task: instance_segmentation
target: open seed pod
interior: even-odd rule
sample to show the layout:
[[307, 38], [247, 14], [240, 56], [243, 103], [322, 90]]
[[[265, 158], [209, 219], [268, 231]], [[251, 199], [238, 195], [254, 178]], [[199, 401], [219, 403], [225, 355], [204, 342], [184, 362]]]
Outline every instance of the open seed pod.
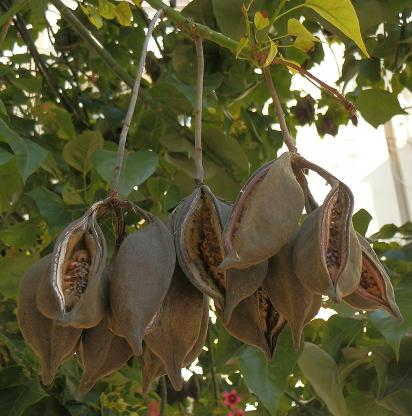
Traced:
[[96, 219], [98, 208], [97, 203], [79, 219], [70, 224], [59, 236], [55, 244], [52, 256], [50, 273], [44, 275], [39, 285], [36, 301], [37, 307], [43, 315], [51, 319], [55, 319], [62, 325], [68, 325], [79, 328], [87, 328], [96, 326], [103, 318], [108, 305], [108, 283], [107, 276], [104, 272], [106, 264], [106, 246], [105, 239]]
[[399, 320], [403, 319], [400, 311], [395, 301], [394, 291], [389, 277], [384, 267], [366, 239], [358, 234], [358, 238], [362, 249], [362, 268], [359, 286], [353, 293], [343, 299], [347, 303], [356, 309], [365, 310], [370, 310], [381, 309], [385, 310]]
[[269, 267], [267, 276], [263, 284], [263, 287], [267, 293], [271, 302], [279, 313], [285, 317], [291, 327], [293, 339], [294, 349], [299, 349], [304, 326], [317, 314], [321, 306], [322, 299], [321, 295], [314, 293], [303, 286], [293, 270], [292, 257], [292, 244], [290, 243], [282, 248], [280, 252], [269, 260]]
[[95, 327], [83, 331], [79, 345], [78, 352], [83, 371], [79, 387], [79, 392], [82, 396], [92, 389], [97, 382], [104, 377], [118, 370], [132, 357], [133, 353], [127, 341], [123, 338], [115, 335], [108, 329], [106, 320], [104, 319]]
[[293, 263], [296, 274], [306, 288], [318, 294], [326, 294], [336, 302], [340, 302], [342, 297], [346, 296], [355, 291], [359, 284], [362, 260], [360, 244], [352, 224], [351, 217], [353, 209], [353, 196], [348, 187], [338, 180], [326, 197], [322, 206], [316, 209], [306, 217], [295, 239], [293, 249]]
[[111, 309], [110, 328], [115, 334], [126, 338], [133, 351], [134, 355], [140, 355], [142, 351], [142, 340], [149, 327], [155, 319], [169, 288], [175, 266], [176, 255], [172, 236], [168, 229], [159, 219], [150, 215], [149, 224], [126, 237], [120, 246], [113, 265], [110, 287], [111, 301]]
[[295, 177], [291, 164], [291, 152], [286, 152], [277, 159], [268, 163], [256, 171], [243, 188], [239, 195], [224, 231], [224, 241], [226, 256], [220, 267], [221, 269], [238, 268], [246, 268], [261, 262], [276, 254], [281, 248], [295, 233], [298, 227], [298, 223], [304, 207], [304, 196], [301, 188]]
[[199, 325], [204, 316], [208, 317], [208, 298], [196, 289], [187, 279], [178, 266], [175, 270], [171, 285], [168, 293], [164, 301], [160, 312], [159, 323], [153, 330], [144, 337], [144, 341], [147, 347], [162, 360], [168, 375], [175, 389], [180, 390], [182, 386], [181, 370], [184, 366], [185, 359], [193, 348], [199, 338], [201, 329]]
[[76, 328], [59, 326], [56, 322], [45, 317], [40, 313], [36, 307], [36, 292], [42, 276], [50, 272], [51, 255], [47, 255], [35, 263], [26, 273], [22, 279], [19, 290], [19, 297], [18, 302], [17, 315], [19, 326], [27, 344], [33, 349], [40, 359], [42, 371], [41, 377], [44, 384], [50, 384], [53, 380], [60, 364], [66, 359], [73, 355], [77, 346], [82, 330]]
[[286, 319], [274, 308], [269, 299], [267, 292], [262, 287], [251, 296], [240, 302], [233, 312], [229, 323], [224, 325], [227, 331], [233, 336], [237, 338], [246, 344], [255, 346], [262, 350], [268, 360], [272, 359], [274, 354], [278, 336], [287, 323]]

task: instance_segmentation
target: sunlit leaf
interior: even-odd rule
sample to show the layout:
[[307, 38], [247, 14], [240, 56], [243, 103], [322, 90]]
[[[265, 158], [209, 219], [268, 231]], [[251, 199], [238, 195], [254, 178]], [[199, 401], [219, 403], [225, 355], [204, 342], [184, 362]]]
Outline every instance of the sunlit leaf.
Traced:
[[257, 30], [261, 30], [265, 28], [269, 25], [270, 21], [269, 20], [266, 12], [258, 11], [257, 11], [254, 16], [254, 24]]
[[131, 26], [132, 18], [132, 13], [129, 4], [125, 1], [121, 1], [116, 7], [116, 18], [119, 23], [123, 26]]

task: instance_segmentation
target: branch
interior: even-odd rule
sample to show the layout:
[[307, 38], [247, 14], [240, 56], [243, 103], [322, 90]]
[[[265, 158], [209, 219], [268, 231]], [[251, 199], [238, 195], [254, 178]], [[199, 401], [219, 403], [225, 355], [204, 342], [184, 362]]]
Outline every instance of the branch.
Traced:
[[217, 381], [216, 369], [213, 350], [213, 345], [211, 337], [211, 326], [209, 321], [209, 326], [207, 334], [207, 345], [209, 358], [211, 375], [213, 390], [214, 402], [215, 400], [215, 406], [218, 406], [219, 400], [218, 382]]
[[202, 160], [202, 111], [203, 89], [204, 67], [204, 58], [202, 40], [200, 36], [194, 36], [194, 40], [196, 48], [197, 62], [197, 72], [196, 93], [195, 116], [195, 180], [196, 184], [202, 184], [204, 179], [204, 172]]
[[112, 185], [110, 193], [113, 196], [117, 197], [118, 195], [119, 182], [122, 164], [123, 163], [125, 147], [128, 131], [131, 123], [138, 95], [146, 57], [148, 45], [150, 39], [155, 25], [159, 17], [164, 12], [160, 9], [153, 17], [148, 27], [146, 36], [143, 44], [139, 63], [128, 109], [119, 140], [118, 150], [112, 181]]
[[270, 72], [270, 68], [271, 67], [267, 66], [263, 68], [263, 72], [268, 89], [270, 94], [272, 98], [276, 113], [278, 117], [281, 129], [284, 142], [288, 148], [290, 152], [297, 152], [297, 149], [294, 144], [286, 123], [284, 114], [277, 92], [273, 83], [272, 77]]

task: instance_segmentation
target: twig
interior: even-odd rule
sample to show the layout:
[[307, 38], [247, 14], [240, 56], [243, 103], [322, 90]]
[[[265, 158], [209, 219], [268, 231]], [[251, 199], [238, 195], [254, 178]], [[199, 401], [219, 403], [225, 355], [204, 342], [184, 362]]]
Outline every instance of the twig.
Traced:
[[143, 44], [139, 63], [128, 109], [123, 125], [119, 141], [118, 151], [112, 180], [112, 185], [110, 193], [113, 196], [118, 196], [119, 185], [119, 181], [122, 163], [124, 158], [125, 146], [128, 132], [132, 119], [138, 95], [146, 57], [148, 45], [149, 41], [155, 25], [159, 17], [164, 12], [160, 9], [153, 17], [148, 27], [146, 36]]
[[207, 345], [209, 357], [210, 369], [213, 389], [213, 393], [215, 404], [215, 406], [218, 406], [219, 399], [219, 395], [217, 379], [215, 363], [213, 349], [213, 345], [210, 332], [211, 328], [210, 322], [207, 334]]
[[281, 130], [284, 142], [288, 148], [290, 152], [297, 152], [297, 149], [294, 144], [286, 123], [285, 118], [281, 104], [272, 79], [269, 66], [263, 67], [263, 72], [268, 89], [270, 94], [272, 98], [276, 113], [278, 117]]
[[3, 49], [3, 44], [6, 38], [11, 25], [13, 21], [13, 16], [10, 16], [6, 23], [4, 25], [1, 31], [0, 38], [0, 49]]
[[202, 40], [200, 36], [194, 36], [193, 39], [196, 47], [197, 63], [197, 73], [196, 92], [195, 115], [195, 180], [196, 184], [202, 184], [204, 179], [204, 172], [202, 160], [202, 110], [203, 90], [204, 68], [204, 58]]
[[164, 416], [166, 415], [167, 397], [167, 393], [166, 376], [162, 376], [160, 379], [160, 389], [161, 387], [160, 394], [161, 398], [160, 409], [160, 416]]

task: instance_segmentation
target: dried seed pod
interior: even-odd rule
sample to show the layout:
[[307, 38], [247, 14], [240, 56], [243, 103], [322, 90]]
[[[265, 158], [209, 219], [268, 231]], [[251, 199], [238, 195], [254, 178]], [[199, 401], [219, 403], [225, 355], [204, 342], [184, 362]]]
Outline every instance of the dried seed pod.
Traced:
[[233, 312], [229, 323], [225, 324], [225, 327], [230, 334], [247, 344], [255, 346], [262, 350], [270, 361], [273, 357], [278, 336], [287, 323], [286, 319], [274, 308], [269, 299], [267, 292], [262, 287], [251, 296], [240, 302]]
[[82, 376], [80, 381], [79, 392], [82, 396], [92, 389], [95, 384], [102, 378], [118, 370], [132, 357], [133, 353], [128, 343], [124, 338], [116, 336], [108, 329], [106, 319], [103, 319], [96, 327], [84, 330], [80, 341], [78, 351], [83, 370]]
[[184, 365], [185, 360], [199, 338], [200, 332], [199, 322], [201, 322], [204, 316], [208, 314], [208, 298], [201, 293], [188, 281], [183, 273], [177, 265], [170, 288], [161, 308], [159, 322], [158, 326], [144, 337], [144, 341], [148, 348], [161, 359], [172, 383], [175, 390], [180, 390], [182, 386], [181, 369]]
[[400, 311], [395, 301], [394, 291], [389, 277], [384, 267], [366, 239], [358, 234], [358, 238], [362, 249], [362, 268], [359, 286], [356, 291], [343, 299], [347, 303], [356, 309], [367, 310], [383, 309], [393, 315], [396, 319], [401, 320], [403, 319]]
[[110, 327], [117, 335], [125, 337], [132, 349], [135, 355], [140, 355], [142, 351], [142, 339], [148, 328], [155, 319], [169, 288], [175, 266], [176, 256], [172, 236], [168, 229], [160, 220], [153, 216], [147, 226], [131, 234], [122, 242], [114, 262], [110, 286], [111, 302], [111, 320]]
[[59, 326], [56, 322], [45, 317], [40, 313], [36, 307], [36, 292], [43, 274], [44, 275], [50, 272], [51, 255], [48, 255], [35, 263], [26, 273], [22, 279], [20, 286], [17, 313], [18, 323], [25, 340], [31, 347], [40, 359], [42, 371], [41, 377], [44, 384], [50, 384], [53, 380], [60, 364], [66, 359], [73, 355], [77, 346], [82, 330], [76, 328]]
[[314, 293], [303, 286], [293, 270], [292, 257], [292, 244], [286, 244], [278, 254], [269, 260], [269, 267], [267, 276], [263, 284], [263, 287], [267, 293], [272, 304], [275, 305], [276, 310], [286, 318], [292, 330], [294, 348], [299, 349], [304, 326], [317, 314], [321, 306], [322, 296]]
[[52, 255], [51, 269], [49, 275], [45, 274], [39, 285], [36, 302], [38, 308], [43, 315], [51, 319], [55, 319], [62, 325], [68, 325], [79, 328], [88, 328], [96, 326], [103, 318], [108, 305], [108, 283], [107, 276], [104, 272], [106, 264], [106, 246], [105, 239], [96, 219], [98, 209], [94, 205], [84, 216], [70, 224], [60, 235], [56, 241]]
[[265, 260], [277, 253], [281, 248], [295, 233], [298, 227], [298, 223], [304, 207], [304, 196], [301, 188], [295, 177], [291, 164], [291, 153], [286, 152], [277, 159], [268, 163], [255, 172], [243, 188], [237, 199], [229, 220], [224, 230], [224, 241], [226, 256], [220, 267], [224, 269], [233, 268], [246, 268]]
[[170, 222], [174, 234], [177, 254], [180, 266], [190, 281], [203, 293], [213, 298], [221, 308], [225, 307], [225, 319], [229, 320], [232, 312], [239, 302], [254, 293], [261, 285], [265, 277], [267, 268], [267, 264], [260, 264], [244, 270], [219, 270], [218, 266], [223, 259], [224, 253], [222, 237], [222, 228], [230, 216], [231, 206], [217, 199], [206, 186], [199, 186], [191, 195], [180, 204], [173, 214]]
[[360, 278], [362, 257], [360, 245], [350, 217], [353, 210], [353, 196], [348, 187], [341, 182], [337, 182], [325, 199], [323, 205], [312, 212], [306, 217], [295, 239], [293, 251], [293, 263], [296, 274], [304, 286], [315, 293], [327, 295], [337, 302], [340, 302], [342, 297], [350, 294], [358, 287]]

